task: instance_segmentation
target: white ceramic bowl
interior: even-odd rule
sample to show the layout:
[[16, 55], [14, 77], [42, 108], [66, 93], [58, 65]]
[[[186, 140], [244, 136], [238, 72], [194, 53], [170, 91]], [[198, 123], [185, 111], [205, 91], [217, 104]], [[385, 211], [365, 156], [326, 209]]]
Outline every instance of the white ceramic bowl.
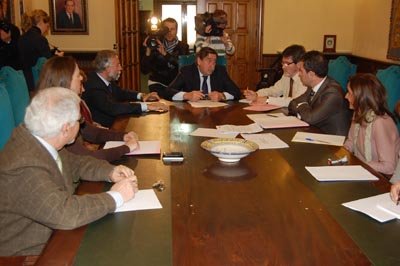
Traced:
[[258, 145], [251, 141], [243, 139], [235, 138], [230, 139], [220, 138], [215, 139], [210, 139], [205, 141], [201, 143], [201, 147], [207, 150], [212, 154], [217, 157], [220, 161], [228, 163], [233, 163], [238, 162], [241, 158], [245, 157], [252, 152], [258, 149]]

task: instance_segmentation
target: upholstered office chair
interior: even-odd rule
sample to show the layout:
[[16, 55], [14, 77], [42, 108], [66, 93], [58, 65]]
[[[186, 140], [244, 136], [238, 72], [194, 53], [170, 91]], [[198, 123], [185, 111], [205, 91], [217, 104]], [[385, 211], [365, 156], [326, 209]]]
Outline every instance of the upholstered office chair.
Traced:
[[357, 66], [353, 64], [344, 56], [340, 56], [333, 60], [329, 60], [328, 75], [329, 76], [334, 79], [341, 85], [344, 92], [346, 93], [347, 91], [347, 85], [349, 77], [355, 74], [357, 69]]
[[[400, 101], [400, 66], [397, 66], [393, 65], [383, 70], [378, 70], [376, 75], [377, 77], [381, 82], [384, 86], [387, 92], [387, 97], [388, 97], [387, 101], [389, 109], [389, 110], [393, 112], [396, 104], [399, 99]], [[398, 129], [400, 129], [400, 123], [397, 123]]]
[[195, 55], [193, 52], [192, 54], [184, 55], [180, 55], [178, 58], [179, 68], [181, 68], [183, 66], [190, 65], [194, 63], [195, 61]]
[[25, 113], [25, 110], [30, 101], [27, 85], [22, 71], [17, 71], [10, 67], [6, 66], [0, 69], [0, 79], [3, 83], [8, 93], [14, 115], [15, 125], [19, 125], [23, 121]]
[[32, 72], [35, 86], [36, 86], [39, 79], [40, 73], [43, 66], [47, 60], [47, 58], [43, 57], [39, 57], [35, 65], [32, 68]]
[[10, 137], [15, 125], [12, 107], [11, 104], [8, 94], [7, 90], [5, 88], [5, 84], [0, 81], [0, 123], [1, 127], [0, 134], [0, 150], [1, 150]]
[[[193, 52], [192, 54], [186, 55], [182, 55], [178, 57], [179, 68], [180, 67], [187, 65], [190, 65], [194, 63], [195, 61], [196, 56]], [[217, 64], [219, 65], [226, 66], [227, 62], [227, 61], [226, 57], [222, 56], [218, 56], [217, 60]]]

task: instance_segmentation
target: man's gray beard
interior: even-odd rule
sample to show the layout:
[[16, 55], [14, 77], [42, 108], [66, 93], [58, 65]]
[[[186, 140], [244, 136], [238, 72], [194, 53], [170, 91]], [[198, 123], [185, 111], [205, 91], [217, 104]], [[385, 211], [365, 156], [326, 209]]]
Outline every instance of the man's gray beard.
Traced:
[[111, 76], [112, 80], [114, 81], [118, 81], [118, 79], [119, 79], [121, 74], [119, 74]]

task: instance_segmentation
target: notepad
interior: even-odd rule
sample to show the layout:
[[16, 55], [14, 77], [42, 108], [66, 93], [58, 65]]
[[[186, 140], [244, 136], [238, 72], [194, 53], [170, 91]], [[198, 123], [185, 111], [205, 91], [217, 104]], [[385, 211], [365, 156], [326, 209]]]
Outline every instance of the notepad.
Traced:
[[140, 190], [136, 193], [134, 198], [129, 201], [126, 202], [121, 206], [114, 211], [116, 212], [136, 211], [139, 210], [158, 209], [162, 208], [162, 206], [157, 197], [153, 189], [148, 189], [144, 190]]
[[192, 136], [204, 137], [219, 138], [234, 138], [239, 134], [237, 133], [223, 133], [213, 128], [198, 128], [189, 134]]
[[353, 210], [361, 212], [371, 217], [380, 222], [386, 222], [392, 220], [396, 218], [396, 216], [384, 210], [377, 206], [381, 206], [390, 203], [395, 204], [391, 201], [389, 193], [382, 194], [357, 200], [341, 204], [344, 206]]
[[293, 116], [287, 116], [282, 113], [275, 113], [273, 114], [251, 114], [247, 115], [250, 119], [260, 125], [261, 127], [266, 128], [281, 128], [300, 127], [304, 127], [309, 126], [309, 124]]
[[269, 111], [281, 108], [281, 106], [274, 105], [268, 104], [253, 104], [255, 105], [251, 105], [247, 107], [242, 108], [245, 110], [254, 111]]
[[292, 142], [299, 142], [317, 144], [328, 145], [339, 146], [343, 146], [343, 144], [345, 140], [345, 136], [332, 135], [328, 134], [321, 134], [305, 132], [296, 132], [295, 136], [293, 137]]
[[256, 123], [251, 123], [253, 124], [245, 125], [220, 125], [216, 126], [217, 130], [222, 133], [241, 133], [248, 134], [261, 132], [264, 130]]
[[273, 149], [284, 148], [288, 148], [289, 146], [278, 137], [275, 135], [271, 133], [264, 133], [262, 134], [241, 134], [241, 135], [244, 139], [252, 141], [259, 145], [259, 149]]
[[[131, 152], [125, 154], [128, 155], [135, 155], [156, 154], [160, 154], [161, 150], [161, 142], [159, 141], [138, 141], [139, 145], [139, 148]], [[105, 143], [104, 148], [105, 149], [107, 149], [121, 146], [125, 144], [125, 142], [121, 141], [109, 141]]]
[[192, 107], [197, 108], [208, 108], [221, 107], [229, 105], [227, 103], [219, 102], [214, 102], [210, 100], [199, 100], [201, 101], [194, 102], [190, 101], [188, 102]]
[[305, 166], [306, 170], [315, 178], [319, 181], [374, 181], [379, 179], [364, 168], [359, 165], [347, 165], [345, 166], [323, 166], [315, 167]]

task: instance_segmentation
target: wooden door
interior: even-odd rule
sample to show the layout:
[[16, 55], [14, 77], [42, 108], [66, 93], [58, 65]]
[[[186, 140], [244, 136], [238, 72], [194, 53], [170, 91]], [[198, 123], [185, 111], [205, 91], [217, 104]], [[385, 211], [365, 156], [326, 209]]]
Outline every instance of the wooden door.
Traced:
[[140, 65], [139, 52], [139, 40], [140, 32], [138, 16], [139, 15], [138, 8], [138, 0], [115, 0], [116, 20], [116, 41], [117, 39], [116, 47], [123, 70], [119, 83], [121, 87], [133, 90], [138, 90], [140, 82], [139, 69]]
[[261, 51], [261, 44], [262, 6], [263, 0], [258, 0], [197, 0], [197, 13], [212, 12], [217, 9], [222, 9], [228, 14], [228, 24], [226, 30], [230, 36], [236, 48], [236, 53], [232, 56], [228, 56], [228, 61], [227, 65], [228, 71], [231, 77], [241, 89], [248, 87], [254, 89], [259, 79], [259, 74], [255, 72], [260, 65]]

